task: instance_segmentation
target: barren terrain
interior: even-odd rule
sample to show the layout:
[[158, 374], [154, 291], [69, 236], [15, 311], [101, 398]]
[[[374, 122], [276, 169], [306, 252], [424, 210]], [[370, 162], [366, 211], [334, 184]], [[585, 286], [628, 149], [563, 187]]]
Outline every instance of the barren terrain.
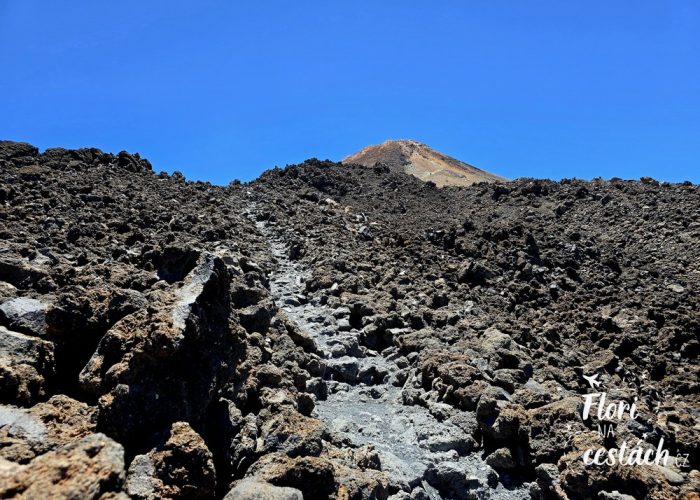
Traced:
[[[700, 485], [700, 403], [697, 362], [700, 331], [700, 191], [696, 185], [622, 180], [491, 180], [462, 187], [437, 187], [386, 165], [308, 161], [300, 165], [267, 171], [255, 182], [221, 187], [153, 171], [149, 162], [132, 153], [107, 154], [95, 149], [39, 151], [26, 143], [0, 143], [0, 497], [127, 498], [433, 499], [500, 498], [697, 498]], [[586, 449], [618, 450], [623, 443], [654, 450], [662, 439], [670, 459], [663, 465], [585, 465]], [[603, 391], [609, 401], [635, 403], [639, 414], [599, 418], [596, 407], [584, 418], [585, 395]]]

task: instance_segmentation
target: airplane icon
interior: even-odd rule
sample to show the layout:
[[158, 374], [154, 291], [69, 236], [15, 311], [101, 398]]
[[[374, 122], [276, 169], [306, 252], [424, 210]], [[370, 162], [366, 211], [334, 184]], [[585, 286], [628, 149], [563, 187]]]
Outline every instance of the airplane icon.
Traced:
[[594, 389], [601, 385], [601, 382], [597, 380], [598, 374], [594, 374], [596, 375], [589, 376], [583, 375], [583, 378], [587, 380], [591, 387], [592, 388]]

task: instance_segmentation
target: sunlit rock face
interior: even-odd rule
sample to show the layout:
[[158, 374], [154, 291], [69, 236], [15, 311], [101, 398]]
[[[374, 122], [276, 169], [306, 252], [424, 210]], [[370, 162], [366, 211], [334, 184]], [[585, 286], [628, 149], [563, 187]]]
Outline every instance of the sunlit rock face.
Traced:
[[478, 168], [439, 152], [422, 143], [411, 140], [390, 140], [378, 145], [370, 145], [355, 153], [344, 158], [342, 162], [348, 164], [358, 164], [371, 167], [378, 163], [386, 165], [393, 171], [407, 173], [416, 177], [423, 181], [431, 181], [439, 187], [446, 186], [465, 186], [480, 182], [494, 182], [506, 180], [501, 177]]

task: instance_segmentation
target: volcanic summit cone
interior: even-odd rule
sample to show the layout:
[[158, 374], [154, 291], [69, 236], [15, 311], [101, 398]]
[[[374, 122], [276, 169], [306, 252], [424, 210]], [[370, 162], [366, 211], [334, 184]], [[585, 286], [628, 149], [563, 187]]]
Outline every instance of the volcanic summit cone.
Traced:
[[351, 163], [367, 166], [373, 166], [377, 163], [383, 163], [395, 171], [408, 173], [424, 181], [431, 181], [440, 187], [445, 186], [465, 186], [480, 182], [493, 182], [505, 180], [501, 177], [485, 171], [437, 151], [422, 143], [411, 140], [390, 140], [378, 145], [370, 145], [355, 153], [348, 156], [341, 161], [346, 164]]

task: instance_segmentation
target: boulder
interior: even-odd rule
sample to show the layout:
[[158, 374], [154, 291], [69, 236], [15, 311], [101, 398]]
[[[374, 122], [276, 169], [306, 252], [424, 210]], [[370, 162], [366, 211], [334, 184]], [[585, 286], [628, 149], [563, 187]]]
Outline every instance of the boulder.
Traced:
[[37, 457], [25, 465], [16, 464], [0, 458], [0, 497], [5, 498], [19, 497], [28, 498], [100, 498], [121, 493], [124, 480], [124, 451], [121, 445], [102, 434], [91, 434], [75, 442], [64, 445]]
[[555, 463], [565, 453], [571, 450], [573, 437], [579, 433], [588, 431], [581, 419], [580, 411], [582, 406], [581, 397], [572, 396], [534, 409], [529, 410], [530, 434], [529, 444], [531, 449], [531, 456], [534, 463]]
[[468, 475], [463, 467], [456, 463], [446, 462], [442, 462], [428, 468], [425, 474], [425, 478], [428, 483], [439, 491], [444, 498], [479, 498], [485, 494], [484, 490], [488, 488], [488, 483], [474, 476]]
[[44, 340], [6, 329], [0, 325], [0, 403], [6, 403], [27, 406], [45, 396], [54, 371], [54, 351], [53, 344]]
[[266, 482], [260, 481], [253, 479], [245, 479], [238, 482], [228, 493], [223, 500], [303, 500], [303, 496], [300, 490], [295, 488], [274, 486]]
[[319, 420], [301, 415], [293, 409], [288, 408], [266, 420], [260, 429], [260, 445], [258, 451], [259, 453], [281, 452], [290, 457], [303, 456], [318, 456], [323, 449], [322, 438], [325, 431], [325, 425]]
[[34, 265], [27, 260], [11, 253], [0, 253], [0, 281], [4, 281], [21, 290], [33, 288], [39, 289], [43, 292], [49, 291], [55, 288], [55, 284], [50, 280], [46, 271], [42, 266]]
[[320, 499], [331, 498], [337, 490], [334, 467], [331, 461], [317, 457], [299, 457], [291, 458], [281, 453], [271, 453], [264, 456], [251, 466], [246, 477], [267, 482], [277, 486], [295, 488], [302, 492], [303, 498], [316, 498]]
[[507, 448], [500, 448], [495, 451], [486, 458], [486, 463], [493, 468], [498, 470], [502, 470], [513, 469], [516, 465], [516, 464], [512, 456], [511, 451]]
[[330, 378], [337, 381], [342, 381], [352, 383], [358, 381], [359, 367], [359, 363], [357, 359], [349, 356], [341, 356], [343, 357], [325, 360], [324, 362], [327, 369], [326, 374], [326, 378]]
[[266, 299], [257, 304], [251, 305], [238, 311], [239, 320], [242, 326], [249, 332], [266, 332], [276, 311], [275, 303], [270, 299]]
[[80, 374], [80, 382], [83, 390], [98, 397], [99, 421], [102, 428], [127, 444], [136, 443], [176, 421], [199, 422], [218, 391], [230, 380], [242, 346], [242, 332], [230, 322], [229, 280], [226, 266], [221, 259], [210, 254], [203, 254], [182, 281], [153, 293], [149, 307], [127, 316], [114, 325], [101, 340], [96, 351]]
[[126, 479], [126, 491], [133, 498], [141, 499], [174, 498], [187, 499], [210, 498], [215, 493], [216, 477], [212, 455], [201, 437], [186, 422], [176, 422], [171, 426], [167, 439], [147, 453], [135, 457], [130, 465]]
[[[383, 473], [369, 468], [365, 470], [343, 465], [342, 461], [324, 457], [298, 457], [292, 458], [279, 453], [270, 453], [259, 459], [249, 470], [247, 476], [253, 479], [267, 482], [277, 486], [294, 488], [302, 492], [303, 498], [322, 499], [330, 499], [341, 498], [351, 500], [358, 500], [369, 498], [384, 500], [388, 497], [388, 479]], [[339, 450], [331, 451], [333, 457], [344, 454]]]
[[26, 463], [39, 455], [81, 439], [95, 432], [96, 424], [96, 408], [92, 407], [63, 395], [57, 395], [44, 402], [27, 409], [8, 406], [0, 406], [0, 457], [13, 462]]
[[617, 490], [623, 494], [630, 495], [634, 498], [649, 498], [653, 499], [684, 498], [678, 494], [677, 486], [682, 480], [682, 476], [674, 472], [670, 481], [665, 471], [655, 465], [626, 466], [618, 463], [614, 465], [590, 466], [585, 465], [582, 458], [584, 450], [595, 447], [598, 439], [597, 432], [588, 432], [577, 435], [573, 443], [573, 450], [564, 455], [558, 462], [560, 484], [570, 497], [586, 497], [590, 491], [606, 491]]
[[440, 351], [433, 351], [425, 354], [421, 361], [423, 385], [429, 385], [436, 392], [442, 400], [466, 410], [474, 410], [481, 394], [489, 384], [482, 380], [482, 373], [478, 369], [471, 365], [467, 356], [455, 353]]
[[35, 336], [45, 337], [47, 332], [46, 318], [45, 315], [47, 305], [40, 300], [24, 297], [15, 297], [0, 304], [0, 321], [10, 329]]

